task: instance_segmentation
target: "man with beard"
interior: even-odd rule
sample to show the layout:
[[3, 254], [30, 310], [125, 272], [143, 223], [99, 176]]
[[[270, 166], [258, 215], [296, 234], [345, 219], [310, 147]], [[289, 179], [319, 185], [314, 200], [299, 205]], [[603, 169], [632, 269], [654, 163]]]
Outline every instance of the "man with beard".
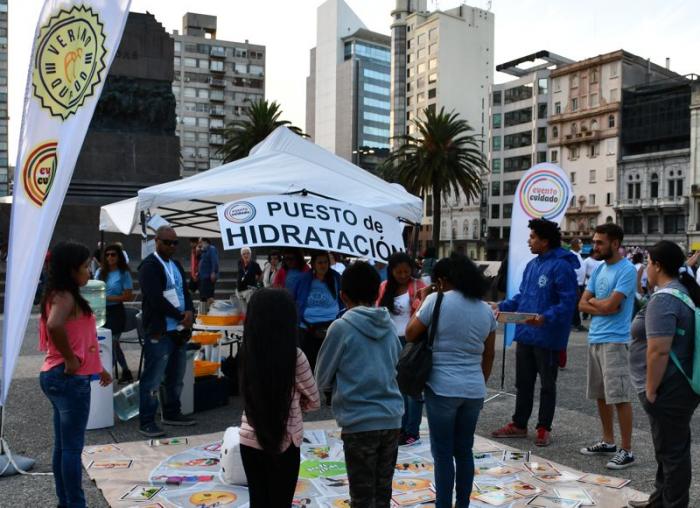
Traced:
[[[632, 263], [619, 254], [624, 232], [618, 225], [608, 223], [597, 226], [593, 239], [593, 257], [603, 261], [593, 273], [579, 303], [579, 310], [592, 315], [589, 336], [587, 397], [597, 401], [603, 434], [601, 441], [580, 450], [583, 455], [613, 456], [605, 466], [610, 469], [623, 469], [633, 464], [635, 460], [631, 450], [632, 420], [632, 411], [630, 390], [631, 382], [629, 362], [629, 348], [631, 324], [636, 286], [636, 271]], [[621, 448], [615, 445], [613, 423], [615, 410], [618, 416], [621, 436]]]

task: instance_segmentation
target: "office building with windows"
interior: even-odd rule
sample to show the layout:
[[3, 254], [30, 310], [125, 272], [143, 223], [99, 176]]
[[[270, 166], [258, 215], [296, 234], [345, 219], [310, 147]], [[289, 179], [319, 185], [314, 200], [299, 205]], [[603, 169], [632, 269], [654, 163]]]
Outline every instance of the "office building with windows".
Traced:
[[[494, 16], [492, 12], [465, 5], [444, 11], [426, 12], [426, 2], [397, 1], [393, 12], [392, 39], [393, 72], [392, 123], [393, 135], [415, 134], [414, 119], [421, 118], [425, 109], [458, 113], [461, 119], [466, 120], [480, 138], [483, 154], [488, 155], [487, 134], [488, 95], [493, 81]], [[449, 249], [463, 252], [475, 258], [482, 258], [484, 253], [483, 233], [486, 225], [481, 216], [482, 200], [467, 202], [465, 195], [444, 196], [441, 206], [441, 250], [444, 254]], [[428, 246], [432, 237], [432, 196], [425, 196], [426, 206], [420, 239], [422, 248]]]
[[231, 121], [242, 118], [247, 104], [265, 98], [265, 46], [243, 42], [222, 41], [216, 38], [217, 17], [194, 13], [186, 13], [183, 17], [182, 34], [172, 33], [175, 44], [173, 92], [177, 103], [177, 133], [181, 140], [182, 175], [186, 176], [218, 166], [224, 161], [218, 152], [224, 143], [223, 128]]
[[494, 85], [492, 89], [488, 139], [490, 148], [490, 180], [488, 185], [487, 228], [486, 248], [488, 260], [503, 260], [507, 253], [515, 191], [522, 176], [529, 168], [538, 163], [547, 161], [547, 119], [549, 96], [548, 80], [551, 70], [574, 61], [544, 50], [497, 66], [496, 70], [515, 77], [512, 81]]
[[9, 171], [8, 132], [8, 26], [8, 0], [0, 0], [0, 195], [6, 195], [11, 193], [10, 184], [11, 176]]
[[678, 75], [665, 68], [623, 50], [619, 50], [560, 67], [550, 73], [549, 128], [548, 138], [549, 158], [568, 173], [573, 187], [573, 195], [562, 224], [564, 236], [570, 238], [575, 236], [590, 240], [595, 227], [600, 223], [616, 221], [615, 203], [618, 199], [618, 160], [620, 156], [621, 115], [623, 104], [623, 90], [629, 87]]
[[[700, 83], [697, 76], [682, 77], [678, 76], [633, 86], [622, 90], [622, 103], [620, 153], [618, 164], [617, 202], [616, 207], [619, 222], [625, 230], [625, 240], [628, 245], [650, 246], [662, 239], [673, 241], [686, 248], [688, 231], [696, 232], [697, 224], [688, 222], [690, 194], [693, 182], [690, 167], [691, 156], [690, 151], [691, 139], [700, 137], [700, 126], [691, 127], [691, 100], [693, 88], [700, 89]], [[696, 95], [694, 107], [700, 106], [700, 96]]]
[[391, 68], [390, 37], [367, 29], [362, 22], [343, 0], [328, 0], [317, 9], [317, 46], [310, 51], [310, 73], [307, 79], [306, 131], [314, 142], [334, 153], [366, 169], [373, 170], [388, 155], [390, 131], [390, 83]]

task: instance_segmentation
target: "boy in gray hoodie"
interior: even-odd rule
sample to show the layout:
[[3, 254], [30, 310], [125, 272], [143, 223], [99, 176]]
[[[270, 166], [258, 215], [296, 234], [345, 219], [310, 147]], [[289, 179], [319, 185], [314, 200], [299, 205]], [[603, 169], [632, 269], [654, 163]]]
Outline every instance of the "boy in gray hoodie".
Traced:
[[401, 346], [387, 309], [374, 307], [380, 284], [379, 276], [374, 268], [363, 262], [356, 262], [345, 270], [342, 276], [340, 296], [348, 310], [343, 316], [332, 323], [318, 355], [316, 370], [316, 379], [320, 392], [332, 391], [332, 407], [335, 418], [342, 431], [352, 506], [384, 508], [391, 506], [392, 480], [397, 458], [399, 434], [404, 407], [396, 379], [396, 366]]

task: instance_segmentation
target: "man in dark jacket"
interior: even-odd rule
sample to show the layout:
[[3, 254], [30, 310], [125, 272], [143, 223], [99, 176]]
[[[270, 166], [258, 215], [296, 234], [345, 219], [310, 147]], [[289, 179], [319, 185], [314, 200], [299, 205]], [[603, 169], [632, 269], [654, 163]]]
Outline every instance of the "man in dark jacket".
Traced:
[[156, 231], [156, 252], [146, 257], [140, 265], [138, 274], [142, 295], [142, 315], [145, 334], [144, 345], [144, 369], [140, 381], [140, 432], [147, 437], [157, 437], [165, 434], [155, 421], [158, 404], [159, 387], [164, 384], [164, 396], [162, 412], [162, 424], [184, 426], [196, 424], [194, 420], [181, 414], [180, 399], [186, 367], [186, 330], [191, 329], [193, 321], [193, 305], [187, 288], [185, 273], [180, 263], [172, 259], [178, 242], [176, 233], [171, 227], [163, 226]]
[[526, 437], [528, 421], [533, 408], [535, 383], [538, 374], [541, 382], [539, 417], [535, 445], [546, 446], [550, 443], [550, 433], [556, 405], [556, 384], [559, 352], [566, 349], [574, 310], [577, 303], [577, 283], [575, 271], [579, 266], [577, 258], [569, 251], [561, 248], [561, 233], [556, 223], [543, 219], [534, 219], [527, 224], [531, 230], [528, 244], [532, 253], [538, 255], [526, 265], [518, 294], [498, 304], [497, 310], [507, 312], [533, 313], [537, 316], [516, 327], [515, 338], [517, 342], [516, 355], [516, 408], [511, 422], [491, 434], [494, 438]]

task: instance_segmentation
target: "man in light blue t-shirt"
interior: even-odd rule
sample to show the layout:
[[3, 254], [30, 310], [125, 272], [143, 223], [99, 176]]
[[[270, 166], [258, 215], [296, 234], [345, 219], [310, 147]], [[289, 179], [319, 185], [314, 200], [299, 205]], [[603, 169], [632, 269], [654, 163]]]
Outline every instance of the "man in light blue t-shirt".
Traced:
[[[594, 246], [592, 256], [596, 259], [604, 261], [595, 269], [579, 302], [579, 310], [592, 316], [588, 340], [588, 378], [587, 397], [596, 400], [602, 425], [603, 437], [600, 442], [581, 449], [581, 453], [587, 455], [613, 455], [606, 467], [617, 470], [629, 467], [635, 460], [631, 450], [632, 414], [630, 387], [629, 346], [631, 325], [636, 287], [636, 271], [633, 265], [620, 254], [620, 247], [625, 233], [617, 224], [607, 223], [596, 228], [593, 240]], [[613, 422], [615, 409], [617, 411], [621, 436], [621, 446], [618, 451], [614, 438]]]

